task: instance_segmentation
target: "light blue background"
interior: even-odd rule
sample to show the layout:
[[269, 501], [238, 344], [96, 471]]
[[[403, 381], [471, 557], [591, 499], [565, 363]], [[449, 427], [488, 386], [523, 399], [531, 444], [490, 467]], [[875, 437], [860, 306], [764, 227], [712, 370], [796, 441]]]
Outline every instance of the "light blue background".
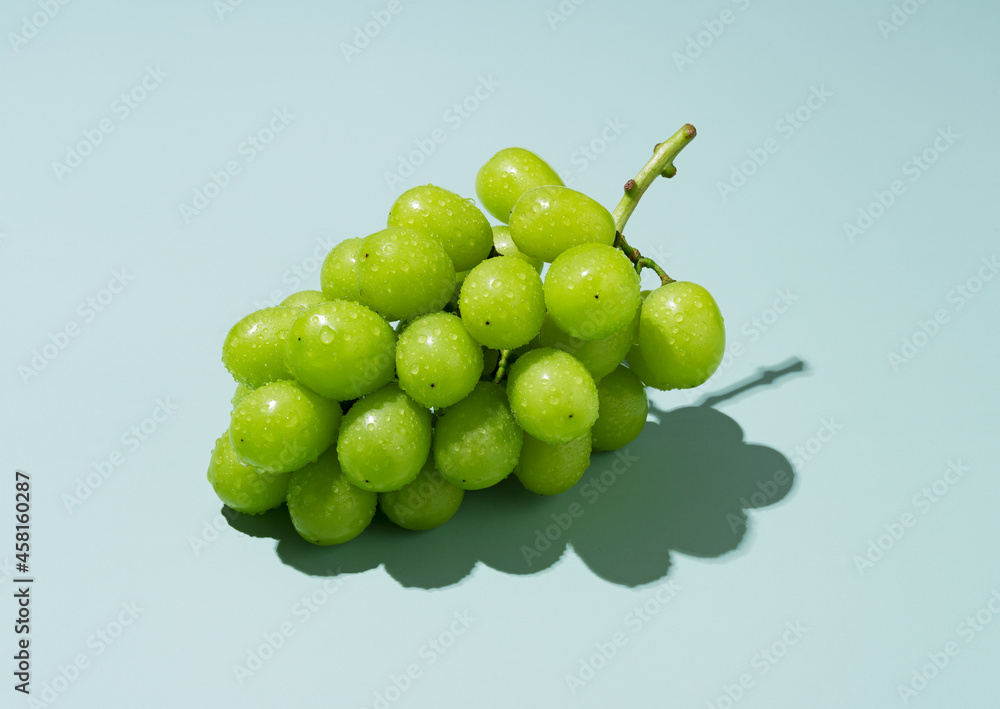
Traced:
[[[970, 636], [964, 619], [986, 608], [997, 588], [999, 280], [994, 274], [971, 300], [954, 292], [999, 253], [996, 188], [1000, 8], [993, 2], [907, 1], [907, 22], [889, 32], [893, 2], [671, 2], [399, 2], [390, 22], [349, 62], [341, 46], [388, 3], [247, 2], [221, 15], [210, 0], [146, 3], [70, 2], [16, 52], [8, 39], [40, 5], [17, 0], [0, 10], [0, 94], [3, 98], [0, 205], [2, 318], [4, 529], [12, 530], [13, 468], [30, 471], [33, 483], [33, 684], [37, 695], [82, 653], [90, 663], [55, 698], [59, 707], [286, 705], [369, 707], [412, 662], [423, 672], [392, 707], [727, 706], [724, 691], [751, 675], [736, 707], [904, 706], [899, 689], [951, 641], [959, 652], [907, 706], [993, 708], [1000, 693], [1000, 618]], [[700, 135], [678, 160], [679, 176], [653, 185], [629, 226], [629, 238], [675, 276], [708, 286], [724, 310], [731, 344], [743, 347], [699, 393], [651, 394], [665, 411], [687, 405], [797, 357], [808, 370], [716, 405], [751, 442], [781, 452], [794, 461], [795, 485], [780, 502], [748, 512], [748, 531], [729, 553], [702, 559], [671, 551], [669, 574], [634, 588], [595, 574], [572, 550], [544, 572], [507, 574], [481, 564], [459, 583], [434, 590], [407, 588], [381, 567], [324, 580], [281, 562], [272, 539], [247, 536], [224, 523], [204, 473], [215, 438], [225, 429], [233, 384], [218, 358], [226, 329], [259, 302], [319, 284], [312, 253], [328, 243], [378, 230], [397, 192], [430, 181], [471, 197], [475, 171], [495, 150], [514, 144], [533, 149], [610, 209], [655, 144], [689, 121]], [[186, 222], [178, 208], [232, 159], [241, 170], [201, 214]], [[104, 119], [115, 127], [77, 169], [59, 179], [52, 165]], [[13, 651], [12, 538], [1, 539], [3, 655]], [[447, 137], [412, 175], [390, 189], [385, 175], [437, 128]], [[286, 621], [295, 632], [242, 684], [232, 669]], [[628, 641], [573, 695], [565, 680], [618, 632]], [[116, 449], [124, 459], [81, 505], [67, 509], [66, 496]], [[282, 108], [295, 118], [253, 161], [240, 145]], [[898, 179], [901, 195], [853, 242], [843, 229]], [[859, 570], [857, 559], [906, 512], [915, 522], [872, 567]], [[34, 353], [72, 322], [80, 331], [37, 376], [22, 376]], [[722, 197], [719, 184], [769, 140], [773, 153], [736, 192]], [[127, 117], [113, 103], [142, 79], [150, 66], [167, 75]], [[948, 321], [902, 366], [889, 360], [940, 309]], [[82, 308], [121, 270], [134, 279], [91, 321]], [[970, 468], [936, 504], [913, 498], [941, 478], [952, 460]], [[764, 673], [758, 652], [780, 640], [789, 622], [809, 629]], [[432, 665], [425, 645], [447, 632], [456, 612], [475, 620]], [[128, 431], [152, 414], [160, 398], [177, 408], [136, 446]], [[143, 609], [111, 646], [93, 635], [113, 626], [123, 602]], [[783, 116], [803, 106], [814, 88], [830, 95], [791, 135]], [[671, 453], [641, 458], [628, 479], [663, 475]], [[453, 111], [484, 80], [494, 87], [464, 119]], [[725, 10], [728, 14], [693, 61], [677, 61]], [[927, 150], [935, 162], [915, 181], [911, 158]], [[3, 706], [25, 706], [5, 671]], [[648, 602], [658, 611], [636, 627], [632, 608]], [[649, 600], [669, 581], [677, 593], [665, 606]], [[300, 601], [314, 592], [325, 602], [306, 614]], [[781, 292], [794, 304], [771, 311]], [[593, 160], [579, 151], [596, 140]]]

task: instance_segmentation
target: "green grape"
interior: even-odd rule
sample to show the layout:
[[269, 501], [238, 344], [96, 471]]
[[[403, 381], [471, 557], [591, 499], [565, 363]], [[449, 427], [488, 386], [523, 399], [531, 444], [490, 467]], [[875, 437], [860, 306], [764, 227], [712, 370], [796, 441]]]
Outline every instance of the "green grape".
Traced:
[[512, 349], [526, 344], [538, 333], [545, 316], [544, 293], [539, 275], [527, 262], [517, 257], [501, 256], [486, 260], [471, 271], [462, 287], [459, 306], [463, 323], [474, 339], [481, 344], [494, 349]]
[[563, 444], [550, 444], [526, 434], [520, 457], [514, 473], [528, 491], [543, 495], [554, 495], [567, 491], [577, 483], [589, 467], [591, 450], [591, 435], [589, 431], [579, 438]]
[[426, 461], [430, 450], [432, 432], [431, 415], [429, 411], [415, 402], [394, 383], [390, 383], [355, 403], [344, 417], [337, 443], [337, 451], [340, 462], [349, 480], [360, 488], [377, 492], [396, 490], [414, 480]]
[[591, 198], [577, 191], [562, 186], [543, 186], [525, 193], [516, 203], [510, 216], [510, 226], [512, 239], [522, 253], [546, 262], [551, 262], [566, 249], [585, 243], [598, 243], [610, 246], [614, 243], [616, 232], [614, 220], [608, 210]]
[[332, 248], [324, 260], [320, 273], [321, 287], [326, 300], [346, 300], [360, 303], [361, 298], [358, 286], [357, 261], [358, 253], [362, 239], [355, 237], [346, 239]]
[[483, 371], [483, 354], [481, 346], [468, 334], [460, 318], [453, 314], [441, 312], [419, 317], [410, 323], [399, 338], [395, 354], [396, 369], [400, 388], [418, 403], [428, 408], [447, 407], [463, 399], [473, 390]]
[[233, 447], [240, 460], [265, 472], [276, 473], [293, 471], [314, 460], [336, 440], [342, 416], [339, 404], [321, 396], [298, 383], [289, 381], [278, 381], [261, 386], [248, 394], [234, 409], [231, 415], [230, 436]]
[[396, 338], [391, 326], [382, 317], [360, 304], [347, 301], [329, 301], [300, 312], [289, 331], [286, 354], [289, 369], [301, 383], [328, 398], [340, 401], [358, 398], [374, 391], [393, 379]]
[[563, 181], [553, 169], [539, 157], [526, 149], [513, 147], [502, 150], [490, 158], [480, 169], [476, 178], [476, 193], [482, 203], [495, 218], [506, 223], [515, 204], [522, 195], [529, 190], [546, 185], [563, 185]]
[[304, 309], [326, 302], [328, 299], [321, 291], [315, 290], [303, 290], [290, 295], [281, 302], [282, 306]]
[[602, 338], [594, 340], [582, 340], [571, 336], [560, 329], [548, 314], [536, 340], [537, 347], [551, 347], [567, 352], [582, 362], [596, 383], [610, 373], [626, 358], [633, 343], [634, 333], [638, 324], [638, 310], [632, 320], [620, 329]]
[[597, 387], [599, 402], [599, 417], [591, 430], [593, 451], [604, 451], [618, 449], [633, 441], [644, 429], [648, 412], [648, 399], [642, 382], [637, 374], [620, 365], [616, 370], [601, 380]]
[[520, 452], [523, 435], [512, 414], [503, 387], [491, 382], [479, 382], [471, 394], [456, 404], [439, 412], [434, 433], [433, 449], [434, 463], [444, 478], [456, 486], [469, 490], [486, 488], [503, 480], [513, 470]]
[[598, 399], [596, 387], [590, 374], [581, 362], [566, 352], [550, 348], [530, 350], [515, 362], [509, 373], [507, 389], [511, 408], [518, 422], [525, 432], [547, 443], [566, 443], [582, 436], [592, 427], [598, 416]]
[[540, 275], [543, 268], [543, 262], [539, 259], [527, 255], [520, 251], [514, 243], [508, 226], [493, 226], [493, 245], [499, 255], [517, 257], [527, 261]]
[[376, 508], [377, 494], [352, 486], [339, 464], [335, 450], [331, 448], [316, 461], [292, 473], [288, 486], [287, 503], [292, 523], [301, 537], [314, 544], [327, 546], [344, 543], [356, 537], [369, 526]]
[[207, 473], [207, 478], [220, 500], [231, 509], [244, 514], [255, 515], [277, 507], [284, 501], [291, 473], [272, 474], [259, 471], [244, 463], [238, 458], [230, 440], [228, 430], [216, 442]]
[[301, 311], [298, 308], [280, 307], [263, 308], [244, 317], [231, 328], [224, 342], [222, 360], [226, 368], [238, 382], [254, 388], [272, 381], [293, 378], [286, 367], [284, 355], [286, 335], [292, 323]]
[[401, 195], [391, 208], [388, 219], [388, 227], [406, 227], [437, 240], [453, 262], [456, 271], [465, 271], [472, 268], [487, 257], [492, 246], [492, 232], [488, 220], [473, 203], [452, 192], [433, 185], [413, 187]]
[[576, 338], [587, 340], [600, 339], [620, 330], [632, 321], [640, 304], [640, 292], [639, 277], [631, 261], [618, 248], [601, 244], [583, 244], [566, 250], [556, 258], [547, 272], [544, 284], [544, 295], [548, 312], [559, 328]]
[[246, 395], [250, 393], [253, 389], [239, 382], [231, 400], [231, 406], [234, 407], [239, 404]]
[[659, 287], [646, 298], [641, 310], [639, 330], [639, 347], [644, 365], [658, 383], [646, 383], [660, 389], [681, 389], [697, 387], [703, 383], [715, 372], [722, 360], [725, 349], [725, 332], [723, 318], [713, 297], [702, 287], [693, 283], [675, 281]]
[[434, 466], [433, 461], [430, 457], [416, 478], [411, 482], [396, 491], [382, 492], [378, 494], [379, 505], [388, 518], [400, 527], [411, 530], [428, 530], [440, 526], [452, 518], [459, 508], [464, 496], [464, 490], [450, 483], [441, 476]]
[[406, 320], [428, 312], [440, 311], [446, 305], [453, 294], [456, 281], [456, 274], [451, 260], [440, 244], [434, 239], [407, 228], [390, 227], [364, 238], [359, 250], [358, 263], [358, 280], [362, 302], [389, 320]]

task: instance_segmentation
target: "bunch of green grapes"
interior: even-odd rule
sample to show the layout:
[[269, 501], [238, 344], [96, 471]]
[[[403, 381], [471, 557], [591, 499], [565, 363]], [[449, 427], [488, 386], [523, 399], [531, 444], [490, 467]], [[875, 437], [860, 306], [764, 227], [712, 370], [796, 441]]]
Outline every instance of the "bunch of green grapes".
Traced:
[[[386, 227], [362, 238], [348, 238], [331, 250], [322, 265], [320, 289], [294, 293], [278, 306], [252, 312], [234, 325], [223, 342], [223, 363], [238, 383], [228, 431], [216, 442], [207, 477], [221, 500], [239, 513], [258, 514], [286, 503], [294, 527], [304, 539], [319, 545], [341, 544], [363, 532], [379, 506], [391, 521], [406, 529], [427, 530], [445, 523], [457, 512], [466, 491], [492, 487], [513, 473], [527, 489], [544, 496], [564, 492], [580, 481], [593, 453], [624, 447], [642, 432], [648, 411], [645, 386], [666, 390], [699, 386], [719, 367], [725, 342], [722, 317], [712, 295], [694, 283], [674, 281], [625, 242], [621, 232], [635, 202], [655, 174], [672, 174], [672, 159], [694, 133], [682, 128], [629, 185], [614, 215], [593, 199], [564, 185], [557, 173], [537, 155], [520, 148], [503, 149], [481, 166], [475, 181], [476, 194], [495, 224], [470, 200], [432, 184], [407, 190], [390, 208]], [[640, 291], [641, 268], [654, 268], [664, 284], [652, 292]]]

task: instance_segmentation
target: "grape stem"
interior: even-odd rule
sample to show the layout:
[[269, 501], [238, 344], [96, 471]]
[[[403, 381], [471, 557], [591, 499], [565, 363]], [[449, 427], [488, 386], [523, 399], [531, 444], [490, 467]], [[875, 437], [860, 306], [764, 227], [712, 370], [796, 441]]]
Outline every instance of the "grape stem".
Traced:
[[642, 196], [658, 176], [670, 178], [677, 174], [677, 170], [673, 163], [674, 159], [696, 136], [696, 130], [692, 124], [686, 124], [667, 140], [657, 145], [651, 158], [633, 179], [629, 179], [624, 186], [624, 195], [612, 214], [617, 231], [615, 245], [623, 251], [635, 265], [637, 272], [641, 272], [642, 268], [648, 268], [657, 273], [663, 284], [674, 282], [655, 261], [641, 255], [639, 251], [628, 244], [623, 235], [624, 228]]
[[643, 268], [648, 268], [654, 271], [661, 279], [661, 284], [665, 285], [669, 283], [675, 282], [653, 259], [642, 256], [640, 252], [629, 244], [621, 233], [617, 231], [614, 245], [625, 253], [625, 254], [635, 266], [636, 272], [640, 273]]
[[499, 384], [505, 375], [511, 350], [506, 349], [501, 350], [496, 372], [493, 379], [493, 384]]

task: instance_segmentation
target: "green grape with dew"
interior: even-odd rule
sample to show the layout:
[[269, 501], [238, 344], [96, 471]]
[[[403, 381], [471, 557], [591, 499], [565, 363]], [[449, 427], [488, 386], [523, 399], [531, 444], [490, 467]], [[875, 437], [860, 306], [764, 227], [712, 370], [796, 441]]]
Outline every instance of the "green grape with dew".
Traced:
[[450, 313], [440, 312], [418, 317], [406, 326], [398, 340], [395, 358], [399, 387], [421, 405], [430, 408], [446, 407], [458, 402], [473, 390], [483, 371], [483, 350], [467, 331], [459, 317]]
[[725, 350], [725, 331], [723, 318], [716, 302], [706, 289], [695, 283], [676, 281], [659, 287], [648, 296], [642, 305], [639, 328], [639, 346], [644, 364], [658, 384], [646, 383], [661, 389], [684, 389], [698, 387], [713, 374], [721, 363]]
[[507, 390], [511, 408], [518, 422], [525, 432], [547, 443], [566, 443], [582, 436], [593, 426], [598, 414], [598, 399], [596, 387], [590, 374], [581, 362], [566, 352], [550, 348], [542, 348], [529, 351], [520, 357], [509, 370]]
[[544, 285], [545, 302], [550, 316], [561, 329], [574, 337], [585, 340], [597, 340], [620, 330], [632, 321], [640, 303], [640, 290], [639, 277], [629, 259], [617, 248], [603, 244], [583, 244], [566, 250], [555, 259], [546, 275]]
[[643, 384], [638, 375], [624, 366], [620, 366], [598, 383], [599, 413], [591, 432], [592, 436], [592, 446], [594, 451], [605, 451], [621, 448], [636, 439], [644, 428], [648, 412], [648, 398]]
[[219, 498], [225, 505], [238, 512], [250, 515], [257, 515], [281, 505], [284, 501], [291, 473], [281, 473], [273, 474], [259, 471], [239, 459], [231, 443], [229, 432], [227, 430], [215, 443], [206, 477]]
[[515, 205], [510, 217], [511, 236], [520, 251], [528, 255], [550, 263], [564, 251], [574, 246], [587, 243], [598, 243], [610, 246], [614, 243], [616, 234], [615, 222], [610, 212], [596, 201], [584, 194], [566, 187], [546, 186], [534, 189], [524, 194]]
[[346, 301], [329, 301], [300, 312], [288, 333], [286, 352], [288, 368], [301, 383], [326, 397], [340, 401], [354, 399], [375, 391], [393, 378], [395, 358], [396, 336], [388, 322], [378, 314], [358, 303]]
[[409, 228], [434, 239], [440, 244], [451, 259], [456, 271], [468, 271], [488, 256], [493, 244], [491, 227], [487, 219], [471, 201], [445, 189], [432, 185], [425, 185], [406, 190], [393, 205], [388, 216], [388, 226]]
[[527, 262], [517, 257], [501, 256], [486, 260], [471, 271], [462, 287], [459, 304], [463, 324], [475, 340], [481, 344], [494, 349], [512, 349], [528, 343], [538, 333], [545, 316], [544, 293], [540, 276]]
[[558, 444], [550, 444], [526, 434], [520, 457], [514, 473], [527, 490], [542, 495], [551, 495], [563, 493], [573, 487], [581, 478], [589, 466], [591, 451], [591, 435], [589, 431], [581, 437], [566, 443]]
[[453, 296], [456, 280], [456, 274], [452, 261], [437, 240], [413, 230], [401, 227], [390, 227], [364, 238], [358, 253], [358, 281], [362, 302], [390, 321], [409, 319], [425, 313], [442, 310]]
[[244, 317], [231, 328], [224, 341], [222, 359], [224, 365], [237, 381], [251, 387], [257, 387], [272, 381], [293, 378], [285, 363], [285, 339], [292, 323], [299, 314], [299, 309], [279, 306], [261, 309]]
[[277, 381], [262, 386], [247, 394], [231, 413], [230, 438], [234, 449], [240, 460], [265, 472], [276, 473], [293, 471], [314, 460], [336, 441], [342, 415], [340, 405], [295, 382]]
[[477, 173], [475, 187], [477, 195], [487, 210], [500, 221], [507, 223], [514, 205], [523, 194], [532, 189], [548, 185], [563, 186], [563, 181], [555, 170], [534, 153], [523, 148], [513, 147], [499, 151], [488, 160]]
[[344, 240], [332, 248], [325, 258], [320, 271], [320, 279], [322, 292], [327, 300], [346, 300], [359, 303], [361, 299], [358, 284], [358, 251], [363, 239], [355, 237]]
[[360, 488], [377, 492], [396, 490], [415, 479], [427, 459], [431, 448], [432, 425], [430, 411], [418, 404], [394, 383], [389, 383], [377, 391], [357, 401], [345, 415], [337, 443], [337, 451], [340, 462], [349, 480]]
[[378, 493], [379, 505], [388, 518], [397, 525], [408, 530], [428, 530], [440, 526], [452, 518], [459, 508], [464, 496], [464, 490], [450, 483], [437, 471], [430, 457], [416, 478], [398, 490]]
[[351, 484], [340, 466], [335, 450], [331, 448], [315, 461], [292, 473], [288, 484], [287, 503], [289, 514], [294, 527], [301, 537], [314, 544], [325, 546], [340, 544], [355, 538], [369, 526], [374, 515], [377, 503], [377, 495], [371, 491], [363, 490]]
[[433, 453], [436, 466], [446, 480], [459, 487], [471, 490], [489, 487], [506, 478], [514, 468], [519, 456], [523, 434], [511, 411], [503, 388], [491, 382], [480, 382], [469, 396], [454, 405], [439, 412], [434, 432]]

